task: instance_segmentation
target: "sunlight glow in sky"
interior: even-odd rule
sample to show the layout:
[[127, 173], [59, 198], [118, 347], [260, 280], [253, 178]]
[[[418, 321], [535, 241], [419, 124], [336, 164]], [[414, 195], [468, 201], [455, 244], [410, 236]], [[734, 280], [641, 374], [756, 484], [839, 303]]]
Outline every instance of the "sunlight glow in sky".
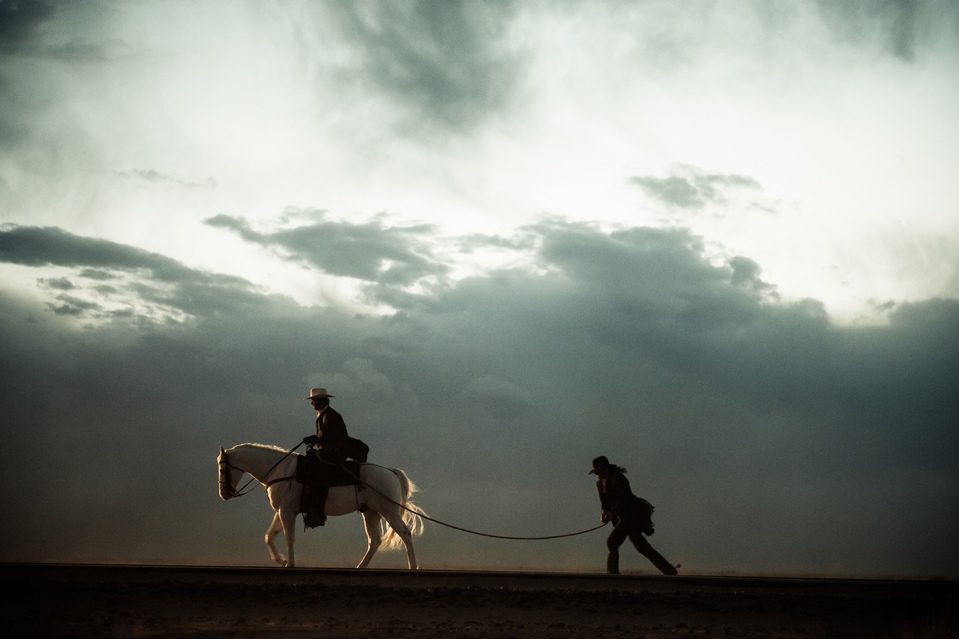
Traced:
[[[438, 248], [459, 234], [508, 235], [546, 215], [619, 226], [684, 226], [701, 235], [718, 256], [748, 255], [785, 299], [820, 299], [837, 321], [877, 321], [877, 305], [959, 293], [956, 274], [959, 186], [959, 86], [952, 80], [956, 61], [955, 24], [922, 15], [914, 25], [915, 53], [905, 58], [888, 49], [878, 16], [849, 16], [878, 32], [846, 37], [815, 4], [711, 5], [697, 14], [664, 4], [621, 7], [592, 2], [555, 12], [547, 4], [458, 6], [445, 10], [477, 31], [468, 37], [440, 31], [435, 40], [410, 41], [393, 57], [383, 47], [401, 35], [387, 24], [405, 10], [356, 11], [316, 4], [256, 5], [135, 3], [65, 6], [39, 30], [49, 49], [26, 52], [4, 75], [19, 88], [10, 117], [21, 116], [33, 142], [4, 159], [3, 215], [6, 222], [55, 225], [169, 255], [197, 267], [234, 273], [304, 303], [357, 302], [354, 286], [316, 280], [257, 248], [205, 226], [202, 220], [221, 213], [270, 227], [289, 209], [323, 210], [332, 219], [362, 221], [381, 216], [384, 225], [434, 224], [437, 248], [454, 274], [492, 268], [486, 252], [464, 254]], [[412, 67], [448, 46], [446, 69]], [[376, 37], [384, 41], [362, 50], [355, 42]], [[716, 179], [736, 176], [739, 186]]]

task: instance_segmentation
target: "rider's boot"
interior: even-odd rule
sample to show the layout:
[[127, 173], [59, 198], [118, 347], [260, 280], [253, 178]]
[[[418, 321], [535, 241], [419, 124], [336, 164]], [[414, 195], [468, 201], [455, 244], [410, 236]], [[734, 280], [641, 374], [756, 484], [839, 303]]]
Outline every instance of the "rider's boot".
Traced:
[[326, 499], [329, 491], [329, 486], [325, 484], [317, 488], [315, 496], [313, 517], [313, 526], [324, 526], [326, 521], [325, 506]]
[[323, 526], [326, 520], [325, 507], [325, 502], [328, 490], [327, 486], [318, 486], [314, 485], [309, 488], [307, 493], [306, 508], [304, 514], [304, 525], [308, 528]]

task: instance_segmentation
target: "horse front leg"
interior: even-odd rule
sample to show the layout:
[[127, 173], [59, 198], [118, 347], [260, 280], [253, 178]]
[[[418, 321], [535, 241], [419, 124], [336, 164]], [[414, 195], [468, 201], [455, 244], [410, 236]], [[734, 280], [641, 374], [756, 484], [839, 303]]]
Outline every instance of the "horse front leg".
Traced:
[[290, 568], [295, 567], [294, 547], [296, 522], [297, 511], [291, 507], [282, 507], [278, 514], [281, 521], [286, 540], [287, 548], [287, 558], [286, 567]]
[[268, 547], [272, 560], [282, 566], [287, 566], [287, 560], [281, 555], [278, 552], [274, 542], [276, 535], [283, 530], [283, 526], [281, 520], [279, 511], [276, 511], [270, 525], [265, 534], [265, 542]]
[[373, 510], [366, 510], [363, 514], [365, 528], [368, 539], [368, 548], [366, 553], [357, 567], [358, 569], [366, 568], [382, 542], [381, 525], [380, 527], [381, 516]]

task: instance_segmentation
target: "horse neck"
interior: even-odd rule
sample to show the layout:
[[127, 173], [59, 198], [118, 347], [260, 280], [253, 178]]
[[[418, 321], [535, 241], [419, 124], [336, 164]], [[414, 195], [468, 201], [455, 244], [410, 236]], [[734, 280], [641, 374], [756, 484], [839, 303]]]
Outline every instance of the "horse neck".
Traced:
[[277, 462], [283, 454], [273, 448], [251, 444], [241, 444], [228, 451], [230, 463], [250, 474], [262, 483], [271, 469]]

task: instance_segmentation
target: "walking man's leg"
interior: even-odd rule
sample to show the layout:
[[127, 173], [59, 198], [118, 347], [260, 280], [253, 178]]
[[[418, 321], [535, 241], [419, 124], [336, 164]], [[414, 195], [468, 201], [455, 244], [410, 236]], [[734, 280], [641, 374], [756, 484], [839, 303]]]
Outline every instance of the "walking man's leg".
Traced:
[[607, 559], [607, 573], [612, 574], [619, 574], [619, 548], [628, 536], [628, 529], [623, 521], [616, 525], [610, 534], [607, 539], [607, 546], [609, 553]]
[[677, 571], [675, 567], [650, 545], [648, 541], [639, 531], [629, 533], [629, 537], [632, 543], [641, 554], [648, 559], [665, 575], [676, 575]]

